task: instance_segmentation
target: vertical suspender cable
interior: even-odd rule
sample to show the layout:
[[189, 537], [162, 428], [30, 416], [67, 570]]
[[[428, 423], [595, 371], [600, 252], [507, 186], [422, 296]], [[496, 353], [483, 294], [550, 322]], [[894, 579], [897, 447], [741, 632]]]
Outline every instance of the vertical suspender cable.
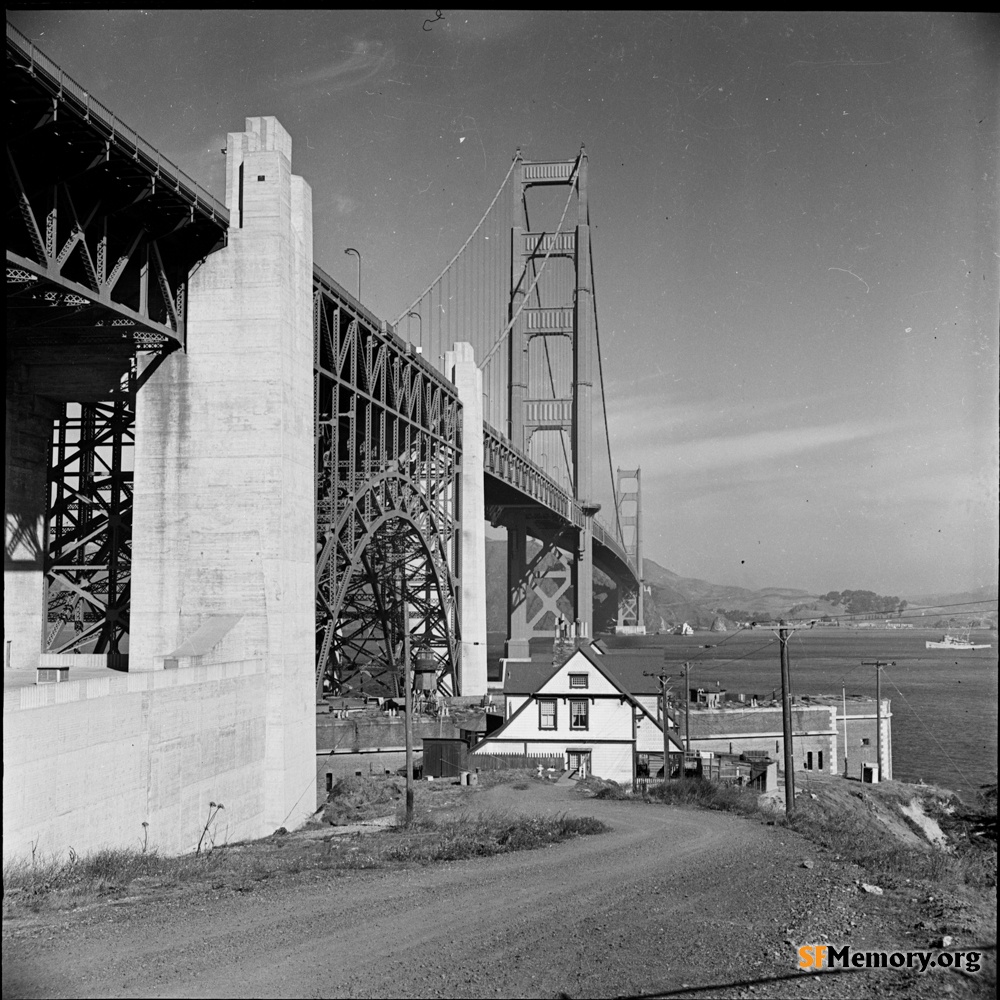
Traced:
[[[608, 424], [602, 356], [600, 344], [596, 288], [593, 264], [593, 248], [591, 245], [590, 264], [595, 335], [597, 350], [602, 406], [612, 492], [614, 500], [616, 524], [619, 542], [624, 546], [624, 537], [621, 525], [617, 492], [617, 484], [615, 483]], [[588, 228], [590, 225], [589, 205], [587, 211], [588, 221]], [[637, 572], [642, 576], [642, 567], [636, 567]]]

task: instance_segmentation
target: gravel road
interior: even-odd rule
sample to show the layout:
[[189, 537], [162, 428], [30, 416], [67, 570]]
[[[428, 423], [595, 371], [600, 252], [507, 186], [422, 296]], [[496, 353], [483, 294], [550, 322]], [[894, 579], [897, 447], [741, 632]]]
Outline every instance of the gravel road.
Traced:
[[727, 815], [637, 804], [583, 799], [567, 787], [532, 784], [526, 792], [500, 785], [477, 798], [478, 807], [597, 816], [613, 830], [535, 851], [395, 871], [309, 872], [270, 881], [252, 895], [227, 891], [145, 898], [5, 928], [3, 955], [3, 997], [614, 997], [645, 996], [738, 997], [806, 997], [946, 996], [952, 988], [943, 975], [906, 978], [887, 970], [823, 976], [795, 975], [797, 945], [825, 940], [879, 949], [891, 948], [892, 910], [901, 902], [858, 892], [859, 873], [785, 830]]

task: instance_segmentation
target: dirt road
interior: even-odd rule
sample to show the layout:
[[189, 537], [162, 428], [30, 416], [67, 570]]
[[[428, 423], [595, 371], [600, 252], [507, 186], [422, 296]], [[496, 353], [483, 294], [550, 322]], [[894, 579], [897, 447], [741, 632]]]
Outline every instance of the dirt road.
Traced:
[[944, 995], [945, 975], [900, 981], [900, 973], [879, 970], [847, 975], [774, 979], [796, 973], [796, 946], [822, 939], [885, 950], [902, 942], [888, 940], [890, 911], [906, 901], [866, 895], [855, 884], [860, 874], [787, 831], [727, 815], [579, 798], [566, 788], [534, 784], [525, 792], [504, 785], [481, 794], [476, 807], [592, 815], [611, 825], [612, 831], [543, 849], [471, 861], [377, 872], [305, 873], [270, 882], [250, 895], [224, 890], [100, 906], [54, 923], [51, 916], [6, 928], [3, 952], [4, 997], [599, 997], [654, 995], [714, 997], [860, 997]]

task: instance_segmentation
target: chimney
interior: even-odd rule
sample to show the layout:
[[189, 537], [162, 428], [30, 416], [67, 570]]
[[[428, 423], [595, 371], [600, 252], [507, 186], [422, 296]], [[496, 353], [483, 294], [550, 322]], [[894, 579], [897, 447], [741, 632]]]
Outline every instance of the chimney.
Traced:
[[580, 634], [581, 630], [578, 622], [572, 623], [560, 620], [556, 622], [555, 636], [553, 644], [553, 668], [560, 667], [586, 642], [586, 638]]

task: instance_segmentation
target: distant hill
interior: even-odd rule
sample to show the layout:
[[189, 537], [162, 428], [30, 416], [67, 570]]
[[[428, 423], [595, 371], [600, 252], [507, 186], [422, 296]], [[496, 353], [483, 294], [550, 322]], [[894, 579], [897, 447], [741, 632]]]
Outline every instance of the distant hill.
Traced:
[[[820, 600], [805, 590], [774, 588], [756, 590], [715, 584], [701, 579], [682, 577], [649, 559], [644, 559], [644, 575], [647, 591], [644, 603], [646, 627], [652, 631], [684, 620], [697, 627], [709, 628], [717, 617], [716, 608], [741, 609], [756, 613], [761, 617], [770, 617], [786, 613], [795, 605]], [[490, 632], [506, 631], [507, 596], [506, 591], [506, 543], [501, 540], [487, 540], [486, 552], [487, 606], [487, 627]], [[595, 582], [595, 597], [600, 606], [613, 596], [613, 585], [598, 572]], [[609, 601], [607, 612], [599, 614], [594, 628], [598, 631], [611, 625], [612, 612]], [[830, 613], [832, 606], [820, 601], [816, 614]]]
[[646, 629], [654, 629], [685, 621], [694, 626], [709, 628], [717, 616], [717, 608], [742, 609], [758, 617], [771, 617], [784, 614], [798, 604], [818, 602], [823, 608], [810, 609], [817, 614], [825, 614], [829, 606], [805, 590], [782, 588], [767, 588], [759, 590], [716, 584], [697, 578], [684, 578], [649, 559], [643, 559], [644, 578], [648, 589], [646, 603]]
[[[844, 607], [832, 604], [806, 590], [790, 588], [765, 588], [757, 590], [716, 584], [702, 579], [682, 577], [650, 559], [644, 559], [644, 579], [647, 590], [644, 602], [645, 624], [650, 632], [686, 621], [694, 627], [708, 629], [718, 616], [718, 609], [742, 610], [757, 618], [842, 616]], [[501, 540], [487, 540], [486, 565], [488, 630], [495, 633], [506, 632], [507, 595], [506, 590], [506, 543]], [[971, 592], [927, 595], [905, 598], [913, 608], [944, 608], [959, 605], [956, 612], [996, 615], [996, 585]], [[599, 572], [595, 578], [595, 598], [600, 608], [595, 619], [595, 630], [600, 631], [613, 625], [614, 586]]]
[[941, 593], [910, 596], [905, 597], [909, 605], [920, 607], [940, 607], [952, 605], [970, 604], [983, 602], [995, 604], [998, 598], [998, 585], [987, 585], [972, 591], [968, 591], [952, 593]]

